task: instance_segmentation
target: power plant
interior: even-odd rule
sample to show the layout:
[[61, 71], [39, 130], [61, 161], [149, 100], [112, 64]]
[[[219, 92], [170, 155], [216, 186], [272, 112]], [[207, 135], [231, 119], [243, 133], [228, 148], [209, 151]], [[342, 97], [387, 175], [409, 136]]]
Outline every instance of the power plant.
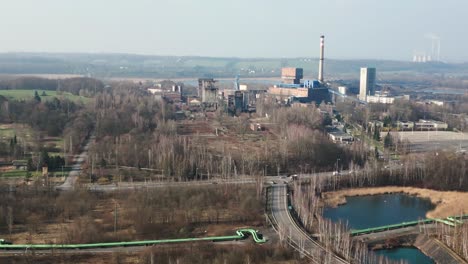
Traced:
[[425, 37], [431, 40], [431, 45], [430, 52], [422, 51], [415, 51], [413, 55], [413, 62], [420, 63], [424, 63], [428, 62], [437, 61], [439, 62], [441, 60], [440, 56], [441, 50], [441, 38], [434, 34], [427, 34]]
[[322, 102], [330, 102], [331, 98], [329, 90], [324, 81], [324, 38], [323, 34], [320, 38], [320, 54], [319, 63], [318, 80], [305, 80], [301, 82], [303, 78], [303, 68], [282, 68], [282, 83], [274, 85], [268, 89], [268, 93], [283, 102], [290, 103], [295, 101], [303, 103], [309, 103], [314, 102], [318, 104]]

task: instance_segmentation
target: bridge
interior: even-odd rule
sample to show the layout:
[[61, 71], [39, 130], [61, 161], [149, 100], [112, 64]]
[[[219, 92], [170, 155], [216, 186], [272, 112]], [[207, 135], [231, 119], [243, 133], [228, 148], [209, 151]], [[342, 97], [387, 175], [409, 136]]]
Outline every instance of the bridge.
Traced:
[[421, 220], [412, 221], [382, 226], [358, 230], [351, 230], [351, 236], [358, 236], [362, 235], [367, 234], [382, 232], [408, 227], [420, 225], [424, 224], [428, 224], [441, 223], [453, 227], [463, 223], [463, 220], [468, 218], [468, 215], [462, 215], [460, 216], [456, 216], [448, 217], [444, 219], [432, 218]]
[[412, 221], [389, 225], [358, 230], [351, 230], [351, 235], [360, 240], [368, 244], [378, 244], [388, 240], [388, 239], [400, 237], [407, 242], [407, 239], [414, 240], [412, 245], [417, 248], [425, 254], [430, 257], [437, 263], [458, 264], [467, 262], [441, 241], [425, 234], [422, 230], [427, 230], [435, 229], [437, 222], [450, 227], [455, 227], [463, 223], [468, 217], [468, 215], [461, 215], [439, 219], [425, 219], [416, 221]]

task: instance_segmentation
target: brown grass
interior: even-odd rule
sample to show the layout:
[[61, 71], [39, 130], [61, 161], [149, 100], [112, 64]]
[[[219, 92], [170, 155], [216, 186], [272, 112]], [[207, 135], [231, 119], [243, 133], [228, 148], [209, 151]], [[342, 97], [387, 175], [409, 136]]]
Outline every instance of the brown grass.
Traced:
[[402, 193], [428, 199], [436, 206], [434, 210], [427, 212], [426, 217], [431, 218], [443, 218], [468, 213], [468, 192], [463, 192], [449, 191], [445, 192], [419, 188], [409, 187], [402, 187], [391, 186], [387, 187], [364, 188], [343, 190], [334, 192], [328, 192], [324, 194], [324, 201], [327, 206], [336, 206], [346, 203], [346, 197], [355, 196], [375, 195], [393, 193]]

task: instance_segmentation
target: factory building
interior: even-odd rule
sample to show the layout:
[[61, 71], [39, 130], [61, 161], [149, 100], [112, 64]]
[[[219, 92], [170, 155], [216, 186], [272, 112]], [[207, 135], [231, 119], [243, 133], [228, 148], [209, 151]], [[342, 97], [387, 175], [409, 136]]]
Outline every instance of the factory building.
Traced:
[[216, 82], [214, 79], [210, 78], [202, 78], [198, 80], [199, 87], [198, 85], [198, 97], [201, 98], [201, 102], [203, 107], [207, 110], [216, 110], [218, 106], [218, 93], [219, 89], [216, 85], [217, 80]]
[[302, 84], [301, 81], [303, 77], [303, 68], [282, 68], [282, 83], [271, 86], [268, 90], [268, 94], [275, 97], [283, 102], [292, 102], [297, 101], [301, 103], [309, 103], [314, 102], [319, 105], [322, 102], [331, 102], [331, 97], [328, 89], [325, 85], [323, 79], [324, 48], [324, 36], [321, 36], [320, 41], [320, 49], [319, 72], [318, 80], [305, 80]]
[[376, 70], [375, 68], [361, 68], [360, 79], [360, 88], [359, 99], [363, 101], [367, 101], [367, 96], [371, 96], [375, 95]]
[[301, 68], [282, 68], [282, 77], [281, 77], [284, 84], [300, 84], [300, 80], [303, 79], [303, 69]]
[[198, 96], [202, 98], [202, 103], [217, 103], [217, 99], [218, 87], [215, 86], [216, 82], [214, 79], [210, 78], [204, 78], [198, 80], [199, 86], [198, 92]]
[[327, 87], [322, 87], [318, 81], [313, 81], [307, 82], [300, 84], [278, 84], [268, 88], [268, 94], [274, 96], [278, 99], [282, 101], [287, 100], [298, 101], [302, 103], [309, 103], [314, 102], [318, 104], [323, 101], [328, 102], [332, 101]]
[[256, 104], [257, 100], [261, 99], [262, 95], [266, 93], [268, 89], [257, 87], [252, 87], [245, 84], [241, 84], [240, 86], [239, 84], [240, 90], [241, 91], [242, 91], [244, 99], [244, 111], [253, 112], [256, 110]]
[[420, 119], [419, 122], [415, 122], [414, 125], [414, 129], [417, 130], [444, 130], [448, 128], [448, 124], [444, 122], [436, 121], [432, 120], [428, 120]]
[[392, 104], [393, 104], [395, 100], [395, 97], [382, 95], [367, 95], [366, 98], [366, 102], [371, 103]]

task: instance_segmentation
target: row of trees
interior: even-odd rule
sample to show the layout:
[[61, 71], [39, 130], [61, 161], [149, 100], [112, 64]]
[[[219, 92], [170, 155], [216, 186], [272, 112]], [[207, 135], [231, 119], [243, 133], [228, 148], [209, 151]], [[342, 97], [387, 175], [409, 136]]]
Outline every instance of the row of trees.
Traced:
[[400, 166], [392, 166], [385, 170], [378, 161], [368, 162], [360, 171], [351, 174], [328, 177], [325, 181], [322, 187], [328, 191], [332, 191], [347, 188], [374, 187], [381, 186], [413, 186], [444, 191], [449, 190], [467, 191], [468, 187], [468, 173], [467, 158], [464, 154], [440, 151], [438, 152], [431, 152], [421, 156], [409, 155], [403, 158]]
[[437, 224], [435, 233], [430, 235], [434, 236], [441, 241], [455, 252], [460, 256], [466, 260], [468, 260], [468, 227], [467, 223], [453, 227], [442, 224]]
[[294, 182], [293, 190], [291, 198], [291, 201], [294, 206], [297, 216], [300, 220], [304, 228], [316, 236], [318, 240], [325, 248], [330, 249], [341, 257], [354, 263], [398, 263], [377, 255], [369, 251], [367, 245], [359, 241], [353, 240], [350, 234], [348, 226], [340, 222], [333, 222], [322, 217], [322, 212], [323, 208], [321, 203], [320, 194], [322, 191], [324, 182], [320, 177], [315, 177], [304, 183]]

